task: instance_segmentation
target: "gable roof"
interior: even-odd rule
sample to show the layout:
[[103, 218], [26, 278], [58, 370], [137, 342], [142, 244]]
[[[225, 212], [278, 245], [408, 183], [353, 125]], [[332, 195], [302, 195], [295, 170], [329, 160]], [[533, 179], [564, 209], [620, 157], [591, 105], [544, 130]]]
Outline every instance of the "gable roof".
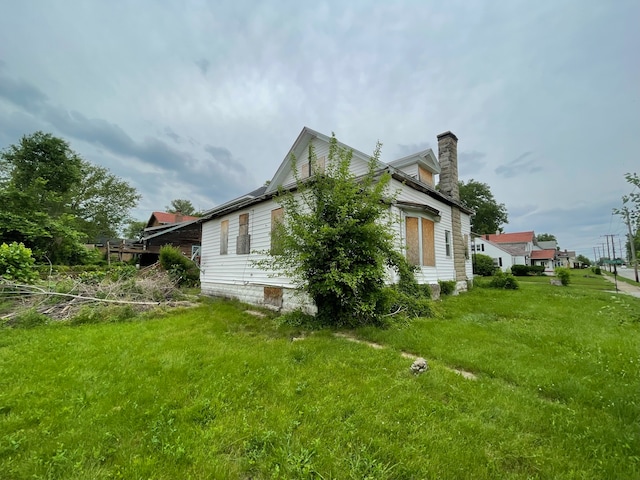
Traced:
[[153, 222], [154, 217], [161, 225], [173, 224], [198, 219], [199, 217], [177, 214], [157, 211], [153, 211], [147, 223], [147, 227], [151, 225]]
[[499, 243], [526, 243], [531, 242], [533, 243], [535, 239], [535, 235], [533, 231], [529, 231], [527, 232], [518, 232], [510, 233], [494, 234], [490, 234], [482, 235], [483, 238], [492, 242]]
[[499, 244], [488, 240], [481, 236], [477, 236], [476, 234], [472, 234], [475, 238], [472, 240], [475, 242], [479, 241], [487, 244], [512, 256], [525, 256], [526, 254], [524, 246], [503, 244]]
[[[279, 186], [284, 186], [282, 184], [291, 169], [292, 155], [297, 159], [301, 158], [309, 144], [313, 139], [317, 138], [329, 144], [331, 138], [305, 126], [288, 152], [265, 191], [266, 194], [277, 192]], [[342, 148], [352, 151], [354, 157], [359, 158], [366, 162], [370, 161], [371, 156], [355, 149], [338, 141], [338, 145]], [[379, 162], [379, 167], [382, 168], [387, 165]]]
[[554, 259], [555, 257], [556, 250], [554, 249], [545, 249], [541, 250], [533, 250], [531, 253], [531, 259], [534, 260], [543, 260]]
[[438, 174], [441, 172], [441, 168], [437, 159], [432, 149], [428, 149], [415, 153], [390, 162], [389, 165], [395, 168], [399, 169], [416, 163], [421, 166], [434, 173]]

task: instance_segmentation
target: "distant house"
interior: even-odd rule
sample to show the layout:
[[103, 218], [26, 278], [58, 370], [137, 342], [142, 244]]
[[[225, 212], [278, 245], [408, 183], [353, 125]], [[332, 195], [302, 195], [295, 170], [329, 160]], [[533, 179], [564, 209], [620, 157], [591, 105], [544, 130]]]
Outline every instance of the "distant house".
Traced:
[[[297, 138], [268, 185], [216, 207], [206, 213], [202, 220], [201, 288], [203, 293], [215, 296], [228, 296], [252, 303], [287, 309], [303, 306], [313, 308], [310, 299], [302, 297], [295, 291], [293, 281], [278, 272], [262, 270], [255, 262], [264, 258], [271, 245], [271, 232], [283, 216], [283, 209], [274, 199], [279, 187], [295, 192], [296, 185], [291, 155], [297, 158], [298, 177], [304, 179], [323, 172], [314, 172], [308, 156], [309, 147], [313, 146], [321, 170], [329, 160], [329, 137], [305, 127]], [[431, 148], [388, 163], [380, 162], [376, 167], [379, 174], [387, 172], [392, 176], [390, 191], [399, 192], [395, 203], [389, 207], [394, 222], [389, 226], [395, 234], [398, 248], [417, 269], [416, 277], [419, 283], [436, 284], [440, 280], [454, 280], [458, 290], [466, 290], [468, 281], [472, 280], [472, 266], [470, 254], [470, 217], [472, 212], [461, 204], [458, 188], [457, 137], [449, 131], [438, 136], [438, 159]], [[367, 173], [370, 156], [340, 143], [343, 148], [352, 150], [351, 173], [357, 177]], [[390, 272], [389, 282], [398, 281]], [[435, 179], [439, 174], [438, 190]]]
[[555, 266], [555, 261], [556, 249], [536, 249], [531, 252], [531, 265], [536, 266], [544, 266], [546, 273], [553, 273]]
[[497, 243], [486, 240], [483, 236], [473, 235], [471, 249], [472, 253], [486, 255], [492, 258], [495, 266], [506, 272], [510, 270], [513, 264], [525, 264], [525, 259], [524, 255], [519, 255], [517, 250], [508, 246], [504, 246]]
[[199, 222], [199, 217], [157, 211], [152, 213], [148, 221], [141, 240], [143, 245], [142, 264], [149, 264], [156, 261], [161, 247], [165, 245], [171, 245], [180, 249], [184, 255], [196, 261], [199, 260], [201, 240], [201, 225]]
[[525, 232], [504, 233], [492, 234], [485, 234], [480, 236], [480, 242], [485, 241], [498, 245], [512, 255], [512, 264], [531, 265], [531, 252], [537, 248], [534, 230]]
[[556, 266], [560, 267], [573, 268], [582, 268], [582, 264], [577, 261], [576, 251], [569, 251], [565, 249], [564, 251], [558, 250], [556, 253]]

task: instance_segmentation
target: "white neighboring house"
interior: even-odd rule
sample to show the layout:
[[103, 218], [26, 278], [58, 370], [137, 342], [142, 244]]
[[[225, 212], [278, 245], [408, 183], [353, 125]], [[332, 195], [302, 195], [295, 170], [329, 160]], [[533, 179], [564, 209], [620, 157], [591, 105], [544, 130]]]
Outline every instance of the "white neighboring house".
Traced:
[[[283, 210], [274, 198], [280, 185], [285, 189], [292, 189], [296, 187], [291, 157], [296, 156], [299, 177], [304, 179], [313, 174], [308, 156], [309, 146], [313, 146], [320, 169], [328, 159], [330, 137], [304, 127], [268, 185], [212, 209], [202, 218], [201, 289], [203, 294], [236, 298], [249, 303], [271, 306], [287, 310], [299, 307], [313, 307], [311, 300], [298, 294], [290, 279], [258, 267], [254, 262], [267, 257], [263, 253], [270, 249], [272, 227], [283, 217]], [[457, 137], [449, 131], [438, 136], [438, 159], [431, 148], [389, 163], [379, 162], [378, 171], [391, 173], [390, 191], [399, 192], [395, 204], [391, 206], [392, 218], [397, 219], [392, 226], [400, 249], [411, 263], [419, 267], [416, 276], [419, 283], [437, 284], [439, 280], [456, 280], [458, 291], [466, 290], [468, 281], [473, 279], [470, 251], [470, 211], [460, 203], [458, 187]], [[350, 171], [357, 176], [367, 173], [370, 156], [342, 144], [338, 145], [353, 151]], [[434, 180], [439, 175], [438, 191]], [[390, 276], [389, 283], [398, 280]]]
[[498, 267], [505, 272], [509, 271], [514, 264], [523, 264], [524, 260], [524, 255], [514, 255], [513, 249], [485, 239], [480, 236], [473, 235], [471, 249], [472, 253], [487, 255], [492, 258], [495, 266]]

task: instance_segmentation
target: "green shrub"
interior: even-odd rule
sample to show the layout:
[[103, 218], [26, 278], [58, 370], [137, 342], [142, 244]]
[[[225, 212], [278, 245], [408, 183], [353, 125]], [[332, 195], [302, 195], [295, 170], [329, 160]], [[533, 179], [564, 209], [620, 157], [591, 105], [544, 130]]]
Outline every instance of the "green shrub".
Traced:
[[555, 274], [560, 280], [563, 286], [568, 286], [570, 283], [570, 278], [571, 274], [569, 269], [564, 267], [559, 267], [555, 269]]
[[487, 285], [492, 288], [515, 290], [519, 288], [519, 285], [516, 279], [513, 275], [505, 273], [498, 269]]
[[160, 250], [160, 264], [164, 270], [168, 272], [172, 280], [181, 286], [194, 286], [199, 284], [200, 273], [197, 265], [188, 258], [177, 248], [170, 245], [165, 245]]
[[455, 293], [456, 287], [456, 281], [449, 281], [439, 280], [438, 282], [440, 286], [441, 292], [440, 290], [441, 295], [450, 295], [454, 293]]
[[487, 255], [481, 254], [473, 254], [473, 273], [477, 275], [486, 276], [491, 276], [495, 272], [496, 268], [491, 257]]
[[44, 325], [49, 321], [48, 317], [38, 312], [32, 308], [18, 313], [13, 319], [10, 323], [14, 328], [21, 328], [25, 329], [32, 328]]
[[402, 289], [397, 285], [393, 285], [388, 287], [383, 288], [381, 294], [384, 298], [385, 309], [391, 316], [398, 315], [401, 317], [415, 318], [422, 317], [434, 317], [434, 312], [433, 303], [430, 298], [430, 287], [427, 285], [416, 285], [416, 290], [412, 293], [408, 293]]
[[34, 268], [35, 261], [32, 255], [32, 251], [21, 243], [14, 242], [10, 244], [2, 243], [0, 246], [0, 277], [19, 282], [28, 283], [33, 283], [38, 277], [37, 273]]
[[591, 267], [592, 272], [597, 275], [601, 275], [602, 273], [601, 268], [598, 266], [595, 266]]
[[511, 273], [516, 276], [539, 275], [543, 275], [544, 273], [545, 267], [540, 265], [533, 266], [527, 265], [513, 265], [511, 268]]

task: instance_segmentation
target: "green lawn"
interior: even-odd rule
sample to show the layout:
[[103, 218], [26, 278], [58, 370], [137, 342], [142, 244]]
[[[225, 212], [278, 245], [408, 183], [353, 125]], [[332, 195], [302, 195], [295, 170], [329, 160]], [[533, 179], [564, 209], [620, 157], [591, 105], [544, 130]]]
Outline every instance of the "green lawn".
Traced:
[[[446, 298], [438, 305], [439, 317], [384, 330], [364, 328], [349, 333], [386, 346], [383, 350], [335, 337], [331, 331], [303, 332], [277, 326], [273, 318], [251, 316], [240, 303], [217, 301], [158, 317], [119, 323], [43, 326], [30, 329], [0, 329], [0, 478], [121, 479], [291, 478], [380, 479], [467, 479], [524, 478], [640, 479], [640, 299], [610, 294], [611, 285], [601, 278], [574, 273], [570, 287], [551, 287], [547, 278], [526, 277], [517, 292], [476, 288], [464, 295]], [[412, 360], [401, 356], [402, 351], [426, 357], [431, 369], [417, 377], [408, 371]], [[479, 379], [467, 380], [451, 369], [472, 371]]]

